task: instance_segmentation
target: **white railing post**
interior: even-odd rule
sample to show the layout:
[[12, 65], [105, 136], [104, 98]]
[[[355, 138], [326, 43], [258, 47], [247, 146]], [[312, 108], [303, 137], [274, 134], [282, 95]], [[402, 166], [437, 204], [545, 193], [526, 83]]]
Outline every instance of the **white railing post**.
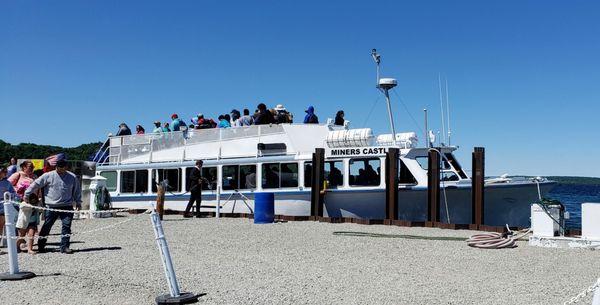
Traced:
[[154, 209], [151, 214], [151, 219], [158, 248], [161, 256], [161, 260], [163, 265], [166, 278], [169, 288], [170, 294], [162, 295], [158, 296], [156, 299], [157, 304], [185, 304], [197, 301], [198, 297], [197, 295], [190, 293], [181, 293], [176, 277], [170, 253], [159, 216]]
[[216, 218], [220, 218], [220, 204], [221, 186], [219, 182], [217, 185], [216, 203], [216, 215], [215, 213]]
[[[592, 305], [600, 305], [600, 284], [595, 290], [592, 302]], [[597, 282], [600, 282], [600, 278], [599, 278]]]
[[34, 273], [25, 271], [19, 271], [18, 261], [15, 228], [15, 222], [17, 217], [15, 209], [12, 204], [12, 195], [8, 192], [3, 193], [4, 201], [5, 225], [5, 232], [7, 240], [8, 256], [9, 268], [9, 272], [5, 273], [0, 273], [0, 280], [20, 280], [32, 278], [36, 276]]

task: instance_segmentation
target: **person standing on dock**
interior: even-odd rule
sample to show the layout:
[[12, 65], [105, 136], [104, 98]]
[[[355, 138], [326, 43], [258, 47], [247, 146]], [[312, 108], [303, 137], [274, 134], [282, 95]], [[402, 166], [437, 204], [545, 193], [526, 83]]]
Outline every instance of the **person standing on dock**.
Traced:
[[196, 205], [196, 217], [200, 218], [201, 197], [202, 193], [202, 186], [201, 182], [202, 178], [202, 170], [203, 160], [197, 160], [194, 167], [191, 172], [189, 178], [189, 182], [190, 198], [185, 210], [184, 215], [185, 218], [193, 217], [190, 215], [190, 211], [195, 201]]
[[[43, 188], [43, 196], [45, 205], [53, 210], [45, 210], [45, 220], [39, 233], [38, 248], [39, 253], [45, 252], [46, 238], [55, 222], [60, 217], [62, 224], [62, 229], [61, 233], [63, 236], [60, 243], [60, 252], [66, 254], [72, 254], [73, 252], [70, 248], [70, 237], [64, 235], [71, 235], [71, 225], [73, 217], [73, 209], [80, 210], [82, 202], [80, 183], [75, 175], [67, 170], [67, 163], [64, 159], [56, 162], [56, 169], [46, 173], [41, 176], [34, 181], [25, 192], [24, 201], [29, 203], [29, 196], [34, 193]], [[64, 212], [54, 210], [64, 210]]]

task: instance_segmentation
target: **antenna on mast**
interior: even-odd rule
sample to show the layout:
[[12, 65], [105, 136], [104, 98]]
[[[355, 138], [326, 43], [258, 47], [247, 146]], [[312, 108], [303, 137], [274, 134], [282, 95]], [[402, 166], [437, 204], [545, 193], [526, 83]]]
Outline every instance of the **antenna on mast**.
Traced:
[[386, 98], [388, 114], [389, 118], [390, 126], [392, 134], [392, 144], [396, 147], [396, 135], [391, 106], [389, 94], [389, 90], [398, 85], [396, 79], [390, 78], [380, 78], [380, 66], [381, 58], [376, 49], [372, 49], [371, 55], [376, 64], [377, 70], [377, 86], [376, 86], [379, 90], [383, 92]]
[[451, 138], [450, 119], [450, 112], [448, 94], [448, 86], [447, 77], [445, 80], [445, 84], [446, 102], [446, 106], [447, 122], [447, 126], [448, 142], [448, 146], [451, 146]]
[[[439, 95], [441, 112], [442, 138], [441, 136], [440, 141], [446, 142], [446, 133], [445, 129], [444, 112], [443, 99], [442, 95], [441, 78], [441, 72], [440, 74], [439, 72], [438, 77]], [[444, 144], [443, 142], [442, 145]]]

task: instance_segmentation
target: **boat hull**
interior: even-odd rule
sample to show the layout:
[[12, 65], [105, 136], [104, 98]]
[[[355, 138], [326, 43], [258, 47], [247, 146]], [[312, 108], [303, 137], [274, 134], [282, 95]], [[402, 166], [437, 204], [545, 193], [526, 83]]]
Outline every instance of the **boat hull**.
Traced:
[[[530, 204], [538, 199], [537, 184], [531, 183], [490, 185], [485, 187], [484, 224], [495, 226], [502, 226], [506, 224], [513, 226], [530, 227]], [[349, 217], [365, 219], [385, 219], [385, 189], [354, 189], [352, 190], [332, 190], [325, 193], [324, 216], [331, 217]], [[467, 187], [441, 188], [440, 221], [448, 223], [463, 224], [471, 223], [471, 188]], [[423, 188], [399, 188], [398, 203], [399, 208], [398, 219], [412, 221], [427, 221], [427, 190]], [[275, 211], [276, 215], [301, 216], [310, 216], [310, 190], [296, 191], [279, 190], [275, 192]], [[253, 213], [254, 203], [254, 192], [242, 192], [247, 199], [243, 199], [239, 194], [223, 193], [220, 198], [221, 206], [220, 213]], [[113, 207], [118, 208], [138, 208], [142, 209], [152, 207], [155, 203], [155, 195], [113, 196]], [[165, 209], [180, 211], [184, 211], [190, 195], [179, 195], [167, 194], [165, 201]], [[216, 207], [216, 194], [203, 194], [201, 211], [214, 212]], [[540, 184], [540, 190], [543, 196], [556, 184], [548, 182]]]

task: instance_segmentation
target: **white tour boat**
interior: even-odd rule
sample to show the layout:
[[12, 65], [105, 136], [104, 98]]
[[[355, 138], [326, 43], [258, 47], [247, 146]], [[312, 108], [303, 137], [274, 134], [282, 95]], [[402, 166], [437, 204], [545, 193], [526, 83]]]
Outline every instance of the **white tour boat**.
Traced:
[[[370, 128], [353, 129], [348, 126], [334, 126], [330, 121], [326, 124], [284, 124], [260, 125], [219, 129], [194, 129], [178, 132], [110, 137], [105, 148], [107, 156], [104, 161], [97, 164], [97, 174], [105, 177], [114, 208], [146, 208], [156, 201], [157, 183], [166, 180], [168, 185], [165, 197], [165, 209], [184, 211], [189, 198], [187, 177], [196, 160], [204, 160], [202, 174], [205, 179], [202, 194], [202, 211], [214, 211], [219, 201], [222, 213], [252, 213], [254, 192], [275, 192], [275, 213], [279, 215], [308, 216], [311, 211], [311, 170], [312, 156], [316, 148], [325, 148], [325, 179], [328, 183], [324, 198], [323, 216], [374, 219], [385, 219], [385, 153], [391, 147], [399, 148], [398, 220], [423, 221], [427, 220], [428, 147], [418, 147], [416, 133], [396, 133], [390, 116], [392, 134], [374, 135]], [[555, 182], [524, 179], [518, 180], [505, 177], [487, 180], [485, 184], [484, 222], [488, 225], [530, 226], [530, 204], [538, 199], [538, 190], [543, 196], [554, 186]], [[461, 224], [471, 223], [471, 180], [453, 154], [457, 147], [443, 146], [437, 149], [442, 153], [440, 186], [441, 200], [440, 221]], [[378, 87], [386, 96], [390, 113], [388, 89], [395, 85], [395, 80], [378, 77]]]

